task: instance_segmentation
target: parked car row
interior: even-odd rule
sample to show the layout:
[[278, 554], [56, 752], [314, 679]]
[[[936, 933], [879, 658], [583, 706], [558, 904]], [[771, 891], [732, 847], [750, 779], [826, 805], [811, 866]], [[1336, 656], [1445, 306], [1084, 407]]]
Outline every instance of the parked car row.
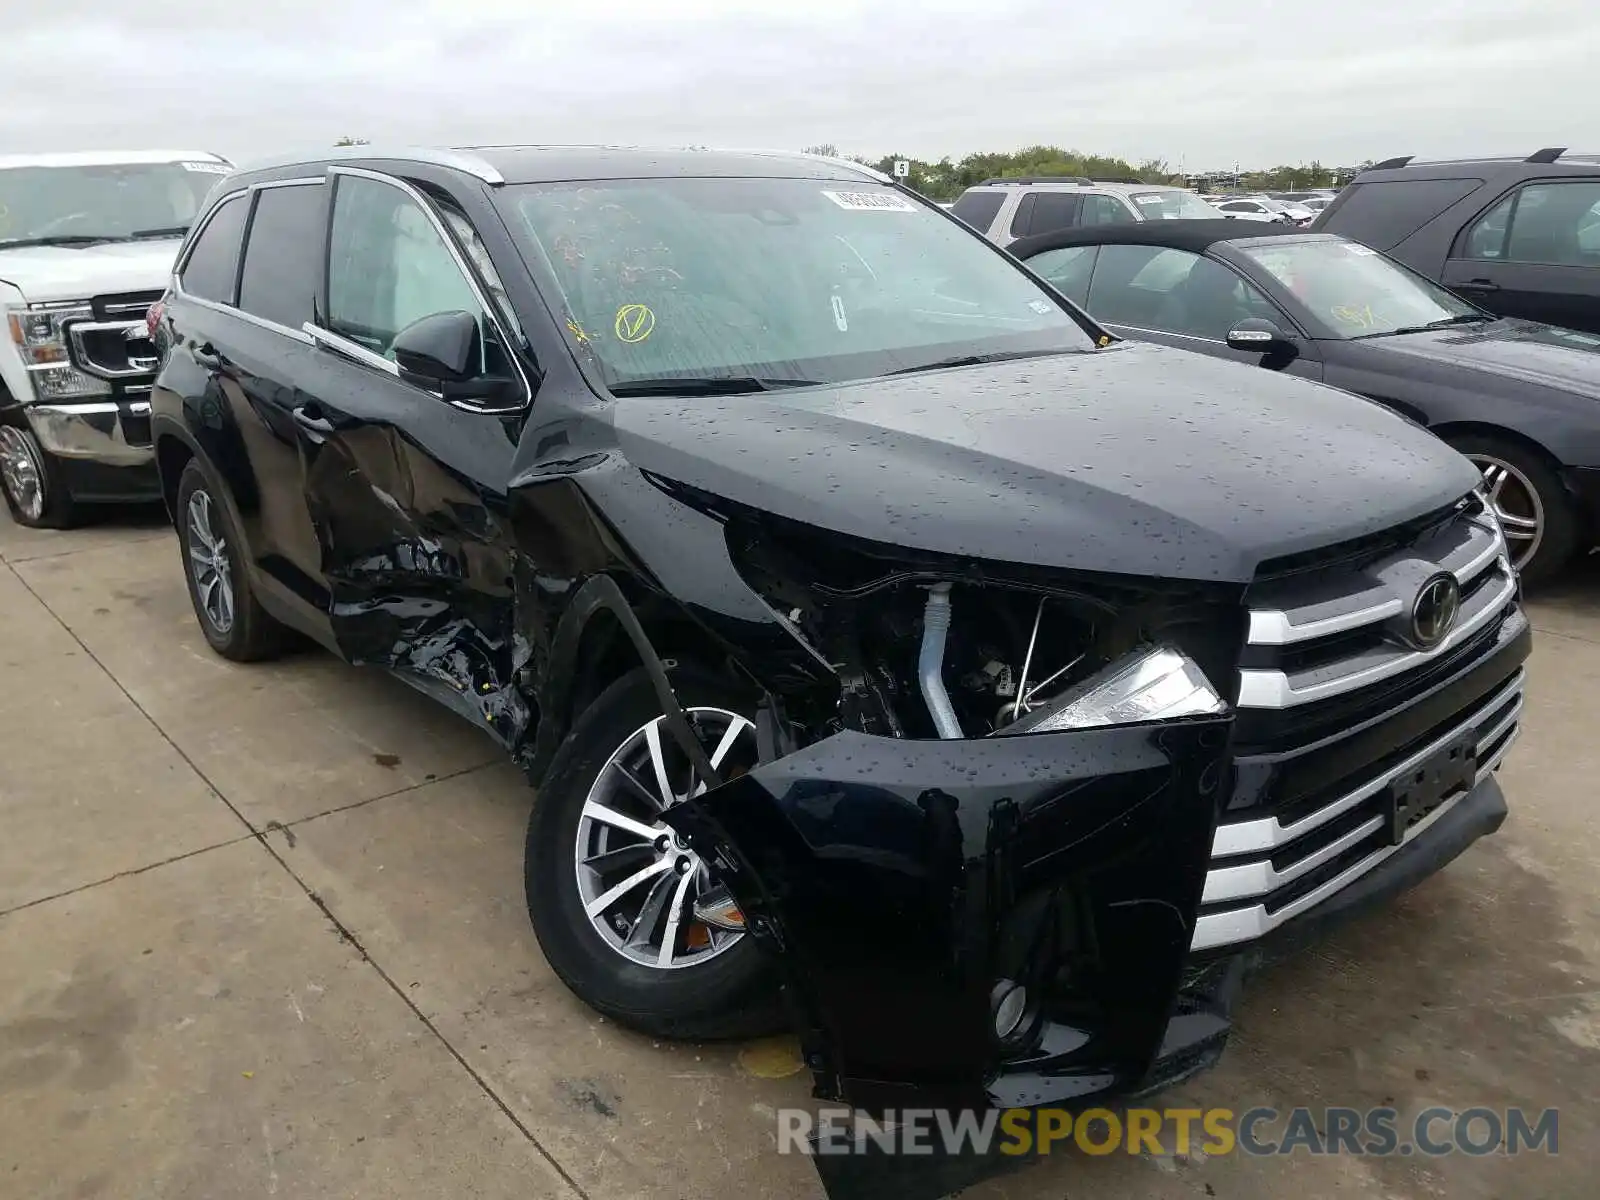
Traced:
[[[1573, 354], [1558, 335], [1502, 324], [1362, 244], [1276, 224], [1225, 221], [1184, 190], [1079, 181], [993, 181], [944, 211], [871, 169], [806, 155], [518, 147], [405, 153], [358, 147], [231, 172], [202, 202], [149, 321], [149, 444], [200, 632], [222, 657], [259, 660], [298, 638], [401, 678], [493, 736], [538, 788], [527, 832], [524, 887], [531, 923], [556, 974], [594, 1009], [658, 1036], [734, 1037], [796, 1023], [819, 1096], [868, 1107], [1072, 1104], [1169, 1084], [1216, 1060], [1249, 967], [1437, 871], [1507, 815], [1494, 773], [1518, 732], [1530, 637], [1514, 557], [1532, 571], [1575, 533], [1541, 501], [1543, 478], [1474, 465], [1423, 426], [1514, 410], [1539, 375], [1545, 416], [1517, 436], [1543, 436], [1580, 413], [1539, 353]], [[51, 344], [32, 315], [13, 339], [31, 351]]]

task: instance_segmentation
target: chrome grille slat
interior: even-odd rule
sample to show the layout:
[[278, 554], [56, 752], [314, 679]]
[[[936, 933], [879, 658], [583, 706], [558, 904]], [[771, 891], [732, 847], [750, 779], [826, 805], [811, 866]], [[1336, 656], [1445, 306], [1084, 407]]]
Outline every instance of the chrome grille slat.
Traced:
[[[1525, 668], [1520, 670], [1490, 698], [1476, 715], [1458, 724], [1386, 771], [1299, 820], [1285, 825], [1276, 816], [1219, 825], [1214, 836], [1212, 858], [1269, 852], [1301, 837], [1356, 806], [1392, 783], [1394, 779], [1415, 767], [1459, 736], [1475, 722], [1500, 712], [1508, 702], [1515, 700], [1507, 720], [1514, 721], [1522, 707], [1521, 693], [1525, 680]], [[1492, 738], [1480, 734], [1479, 744], [1492, 743]]]
[[[1260, 938], [1331, 897], [1413, 842], [1458, 805], [1469, 793], [1462, 792], [1447, 800], [1408, 831], [1400, 844], [1384, 846], [1358, 861], [1334, 877], [1275, 911], [1269, 911], [1264, 904], [1201, 915], [1197, 920], [1191, 943], [1191, 951], [1217, 948]], [[1474, 779], [1475, 784], [1480, 783], [1498, 767], [1520, 731], [1520, 726], [1514, 726], [1509, 737], [1492, 753], [1489, 761], [1480, 764]]]
[[1514, 572], [1502, 558], [1499, 565], [1500, 580], [1484, 586], [1495, 590], [1474, 595], [1463, 608], [1463, 616], [1444, 640], [1430, 650], [1410, 651], [1394, 648], [1373, 664], [1324, 679], [1299, 683], [1281, 670], [1245, 668], [1239, 672], [1239, 708], [1280, 709], [1306, 704], [1351, 692], [1404, 673], [1444, 656], [1490, 624], [1516, 596], [1517, 582]]
[[[1283, 646], [1296, 645], [1383, 621], [1404, 611], [1405, 599], [1391, 594], [1381, 583], [1369, 579], [1362, 587], [1342, 590], [1333, 600], [1312, 598], [1307, 602], [1290, 607], [1264, 607], [1250, 611], [1248, 643], [1260, 646]], [[1497, 529], [1477, 518], [1460, 522], [1463, 540], [1438, 557], [1440, 568], [1452, 571], [1463, 586], [1472, 583], [1505, 552], [1505, 542]], [[1331, 605], [1340, 611], [1320, 616], [1307, 615]]]
[[[1484, 693], [1479, 683], [1453, 713], [1440, 703], [1457, 682], [1478, 674], [1479, 664], [1527, 636], [1527, 621], [1517, 608], [1518, 584], [1501, 530], [1491, 515], [1464, 502], [1445, 524], [1428, 526], [1407, 545], [1394, 541], [1383, 557], [1297, 576], [1269, 576], [1250, 594], [1247, 647], [1240, 666], [1237, 708], [1250, 733], [1240, 761], [1249, 765], [1237, 797], [1244, 809], [1271, 814], [1218, 824], [1191, 948], [1199, 951], [1254, 940], [1314, 908], [1428, 832], [1494, 770], [1519, 732], [1526, 673], [1522, 667]], [[1390, 822], [1407, 819], [1390, 804], [1391, 788], [1439, 754], [1455, 755], [1458, 744], [1471, 742], [1473, 778], [1412, 827], [1391, 833]], [[1425, 583], [1442, 572], [1453, 574], [1462, 591], [1453, 625], [1437, 646], [1416, 650], [1407, 619]]]

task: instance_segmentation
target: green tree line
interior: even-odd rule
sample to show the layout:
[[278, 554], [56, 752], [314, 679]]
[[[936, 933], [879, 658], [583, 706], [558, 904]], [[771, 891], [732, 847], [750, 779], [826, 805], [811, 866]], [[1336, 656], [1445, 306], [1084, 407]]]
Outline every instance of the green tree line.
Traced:
[[[852, 156], [855, 160], [889, 174], [896, 160], [906, 160], [910, 166], [909, 185], [936, 200], [952, 200], [966, 188], [993, 178], [1075, 176], [1106, 180], [1131, 180], [1153, 184], [1188, 185], [1193, 177], [1175, 171], [1167, 160], [1148, 159], [1135, 163], [1116, 156], [1089, 154], [1056, 146], [1036, 145], [1009, 152], [975, 152], [955, 161], [948, 157], [932, 162], [893, 152], [875, 160]], [[1237, 176], [1211, 176], [1206, 186], [1220, 190], [1291, 190], [1332, 186], [1336, 171], [1315, 161], [1306, 164], [1278, 166], [1272, 169], [1240, 172]], [[837, 146], [828, 144], [808, 147], [808, 152], [839, 156]]]

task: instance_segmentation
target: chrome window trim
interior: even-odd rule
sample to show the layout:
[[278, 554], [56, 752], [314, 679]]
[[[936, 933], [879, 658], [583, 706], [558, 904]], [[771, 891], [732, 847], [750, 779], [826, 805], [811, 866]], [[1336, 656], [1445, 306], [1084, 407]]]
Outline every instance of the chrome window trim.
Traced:
[[311, 322], [306, 322], [302, 327], [303, 333], [312, 344], [341, 355], [361, 364], [384, 372], [398, 379], [399, 375], [398, 364], [380, 355], [363, 345]]
[[1239, 670], [1238, 707], [1264, 709], [1288, 708], [1347, 693], [1406, 672], [1447, 653], [1493, 620], [1517, 594], [1517, 576], [1502, 558], [1503, 583], [1470, 618], [1455, 626], [1447, 637], [1430, 650], [1409, 652], [1345, 675], [1296, 688], [1286, 674], [1280, 670], [1248, 668]]
[[[367, 179], [396, 188], [416, 204], [438, 234], [482, 309], [485, 319], [491, 324], [505, 346], [522, 390], [522, 398], [513, 405], [482, 405], [462, 400], [442, 401], [459, 410], [484, 415], [503, 415], [523, 412], [531, 403], [535, 390], [516, 352], [519, 341], [508, 335], [494, 304], [453, 234], [425, 195], [406, 181], [368, 168], [329, 164], [328, 177], [346, 176]], [[305, 330], [320, 341], [324, 335], [359, 349], [370, 358], [386, 364], [386, 370], [398, 377], [399, 367], [383, 357], [324, 328], [308, 325]], [[337, 202], [337, 188], [329, 209], [328, 226], [331, 232]], [[331, 273], [325, 263], [325, 281]], [[439, 394], [420, 389], [437, 398]]]
[[219, 313], [241, 319], [255, 326], [305, 344], [310, 344], [311, 340], [305, 333], [244, 311], [236, 306], [225, 304], [185, 292], [177, 285], [175, 276], [174, 292], [188, 303], [198, 305]]
[[1275, 912], [1270, 912], [1262, 905], [1199, 916], [1189, 946], [1192, 952], [1256, 940], [1264, 936], [1337, 893], [1412, 843], [1463, 801], [1498, 767], [1520, 731], [1519, 726], [1477, 771], [1472, 788], [1448, 800], [1410, 829], [1400, 844], [1388, 846], [1353, 864], [1345, 871]]
[[[1276, 816], [1246, 821], [1219, 824], [1214, 834], [1212, 856], [1218, 858], [1254, 853], [1268, 853], [1296, 839], [1355, 807], [1445, 746], [1482, 716], [1475, 716], [1457, 725], [1382, 774], [1367, 781], [1338, 799], [1285, 826]], [[1490, 731], [1479, 736], [1479, 744], [1490, 743], [1520, 714], [1524, 701], [1520, 693], [1526, 681], [1526, 669], [1522, 668], [1484, 704], [1479, 713], [1497, 713], [1513, 695], [1516, 699], [1507, 718]]]

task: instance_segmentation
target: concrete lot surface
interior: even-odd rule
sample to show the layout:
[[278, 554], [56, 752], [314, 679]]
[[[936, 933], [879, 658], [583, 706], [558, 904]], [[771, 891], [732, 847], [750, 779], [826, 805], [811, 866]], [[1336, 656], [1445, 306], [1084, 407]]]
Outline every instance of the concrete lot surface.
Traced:
[[[400, 684], [308, 651], [273, 664], [237, 667], [210, 654], [189, 610], [174, 538], [152, 514], [65, 533], [37, 533], [0, 522], [0, 1195], [7, 1198], [450, 1197], [820, 1197], [810, 1163], [775, 1153], [775, 1108], [809, 1102], [790, 1046], [657, 1045], [601, 1021], [568, 994], [542, 960], [522, 906], [521, 847], [530, 791], [487, 739]], [[1524, 735], [1501, 774], [1514, 813], [1505, 828], [1400, 902], [1253, 982], [1224, 1061], [1166, 1102], [1243, 1110], [1255, 1104], [1560, 1108], [1559, 1154], [1445, 1158], [1089, 1156], [1073, 1151], [964, 1193], [981, 1199], [1353, 1197], [1395, 1200], [1593, 1196], [1600, 1173], [1600, 821], [1600, 570], [1585, 570], [1530, 605], [1539, 631]]]

